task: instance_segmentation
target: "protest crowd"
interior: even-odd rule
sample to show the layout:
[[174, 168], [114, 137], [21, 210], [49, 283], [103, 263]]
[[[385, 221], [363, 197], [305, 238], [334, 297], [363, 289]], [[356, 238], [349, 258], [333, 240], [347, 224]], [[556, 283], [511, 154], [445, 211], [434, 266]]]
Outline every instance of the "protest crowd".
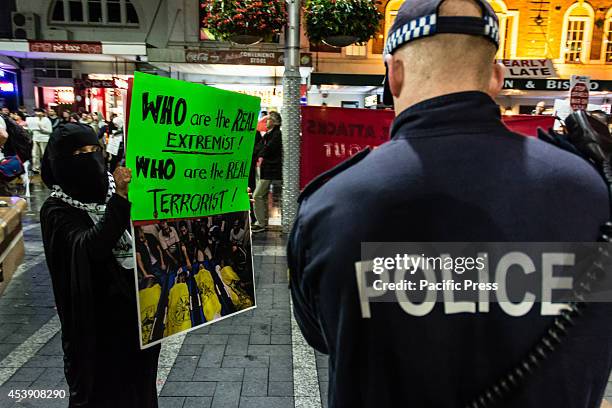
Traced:
[[[72, 112], [68, 110], [57, 111], [53, 108], [46, 109], [38, 108], [29, 111], [25, 106], [21, 106], [15, 111], [10, 111], [5, 105], [0, 112], [0, 143], [9, 145], [2, 149], [2, 160], [0, 164], [0, 185], [3, 190], [2, 195], [11, 195], [17, 190], [8, 184], [26, 172], [35, 175], [40, 174], [40, 164], [51, 134], [61, 125], [69, 123], [79, 123], [89, 126], [97, 137], [100, 145], [104, 150], [106, 159], [109, 164], [109, 170], [114, 171], [124, 155], [123, 138], [123, 131], [124, 121], [122, 117], [113, 113], [106, 121], [100, 112]], [[15, 146], [19, 146], [19, 151], [15, 152]], [[18, 161], [11, 158], [15, 156], [19, 157]]]

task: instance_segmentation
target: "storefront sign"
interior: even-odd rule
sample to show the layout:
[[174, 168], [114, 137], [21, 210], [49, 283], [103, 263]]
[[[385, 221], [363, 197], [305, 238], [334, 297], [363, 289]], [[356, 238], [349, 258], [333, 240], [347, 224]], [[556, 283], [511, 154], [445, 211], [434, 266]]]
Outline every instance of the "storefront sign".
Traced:
[[[189, 63], [215, 64], [250, 65], [273, 66], [284, 66], [284, 52], [258, 50], [260, 51], [232, 50], [192, 49], [185, 50], [185, 61]], [[308, 67], [312, 67], [312, 58], [310, 53], [302, 53], [300, 56], [300, 62], [301, 66]]]
[[548, 59], [502, 59], [497, 61], [506, 67], [505, 74], [505, 78], [548, 78], [557, 76], [552, 60]]
[[115, 78], [110, 80], [100, 79], [86, 79], [74, 78], [74, 86], [76, 89], [95, 88], [112, 88], [127, 89], [127, 81], [121, 78]]
[[30, 52], [64, 53], [93, 54], [102, 54], [102, 42], [84, 42], [62, 41], [33, 41], [29, 40], [29, 48]]
[[[374, 148], [389, 140], [389, 133], [395, 114], [390, 110], [382, 110], [304, 106], [301, 109], [302, 118], [301, 127], [302, 134], [301, 145], [300, 175], [300, 188], [304, 188], [307, 184], [319, 175], [367, 147]], [[526, 136], [536, 136], [538, 126], [547, 129], [553, 125], [554, 117], [548, 116], [514, 115], [516, 116], [504, 116], [503, 120], [510, 130]]]
[[[570, 79], [536, 79], [532, 80], [526, 79], [504, 79], [504, 89], [532, 90], [547, 91], [569, 91], [570, 87]], [[589, 87], [590, 91], [603, 91], [612, 92], [612, 80], [591, 80]]]
[[589, 92], [590, 76], [582, 76], [572, 75], [570, 82], [570, 105], [573, 111], [582, 110], [587, 109], [589, 97]]
[[0, 82], [0, 92], [14, 92], [14, 84], [10, 82]]

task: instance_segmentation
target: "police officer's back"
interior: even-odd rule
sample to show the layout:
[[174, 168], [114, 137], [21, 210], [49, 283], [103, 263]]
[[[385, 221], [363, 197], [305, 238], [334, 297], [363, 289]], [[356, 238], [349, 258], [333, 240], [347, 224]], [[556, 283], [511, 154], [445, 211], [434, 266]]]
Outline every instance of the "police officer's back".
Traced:
[[[361, 259], [361, 242], [403, 242], [596, 241], [599, 226], [609, 219], [607, 188], [595, 170], [585, 161], [548, 144], [511, 133], [500, 121], [499, 109], [490, 97], [500, 91], [504, 72], [493, 64], [498, 39], [494, 14], [487, 4], [450, 0], [442, 5], [442, 15], [483, 15], [482, 19], [445, 20], [435, 13], [439, 0], [406, 0], [390, 32], [386, 49], [387, 81], [398, 115], [392, 127], [391, 141], [368, 154], [359, 155], [305, 189], [287, 251], [295, 315], [307, 341], [318, 350], [330, 354], [329, 407], [464, 407], [519, 363], [548, 328], [554, 318], [542, 315], [537, 303], [525, 316], [509, 316], [494, 302], [488, 312], [458, 313], [442, 302], [424, 316], [412, 316], [395, 303], [369, 303], [369, 317], [360, 304], [354, 263]], [[612, 363], [612, 313], [608, 305], [591, 305], [569, 336], [503, 407], [596, 407], [600, 404]], [[480, 35], [444, 34], [440, 32], [468, 32]]]

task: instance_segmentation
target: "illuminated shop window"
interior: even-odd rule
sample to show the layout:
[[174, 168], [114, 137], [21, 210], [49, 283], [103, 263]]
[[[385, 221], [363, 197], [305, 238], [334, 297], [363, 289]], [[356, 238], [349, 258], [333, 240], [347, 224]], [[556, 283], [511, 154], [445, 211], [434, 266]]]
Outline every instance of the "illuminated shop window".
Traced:
[[605, 19], [605, 25], [603, 43], [603, 50], [602, 54], [604, 59], [604, 62], [608, 64], [612, 64], [612, 7], [608, 12]]
[[345, 56], [365, 57], [367, 54], [367, 44], [365, 45], [357, 45], [353, 44], [344, 48]]
[[51, 4], [50, 13], [50, 24], [77, 24], [100, 25], [117, 25], [136, 26], [140, 23], [135, 8], [131, 0], [53, 0]]
[[563, 60], [567, 63], [579, 63], [586, 62], [588, 58], [588, 51], [590, 48], [592, 33], [592, 23], [594, 19], [594, 12], [591, 6], [585, 2], [577, 3], [569, 7], [564, 17], [563, 34], [561, 45], [562, 55]]

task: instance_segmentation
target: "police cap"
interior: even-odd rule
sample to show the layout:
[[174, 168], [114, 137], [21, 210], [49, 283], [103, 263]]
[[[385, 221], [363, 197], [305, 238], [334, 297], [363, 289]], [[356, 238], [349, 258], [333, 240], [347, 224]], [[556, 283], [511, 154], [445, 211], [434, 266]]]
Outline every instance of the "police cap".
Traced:
[[[387, 39], [384, 50], [384, 56], [392, 54], [401, 47], [412, 41], [442, 33], [463, 34], [483, 36], [499, 48], [499, 21], [494, 11], [486, 0], [474, 0], [482, 10], [482, 17], [468, 16], [439, 16], [439, 9], [444, 0], [405, 0], [401, 6], [394, 22], [388, 33]], [[387, 105], [393, 105], [393, 100], [388, 83], [388, 79], [386, 74], [384, 84], [383, 102]]]

